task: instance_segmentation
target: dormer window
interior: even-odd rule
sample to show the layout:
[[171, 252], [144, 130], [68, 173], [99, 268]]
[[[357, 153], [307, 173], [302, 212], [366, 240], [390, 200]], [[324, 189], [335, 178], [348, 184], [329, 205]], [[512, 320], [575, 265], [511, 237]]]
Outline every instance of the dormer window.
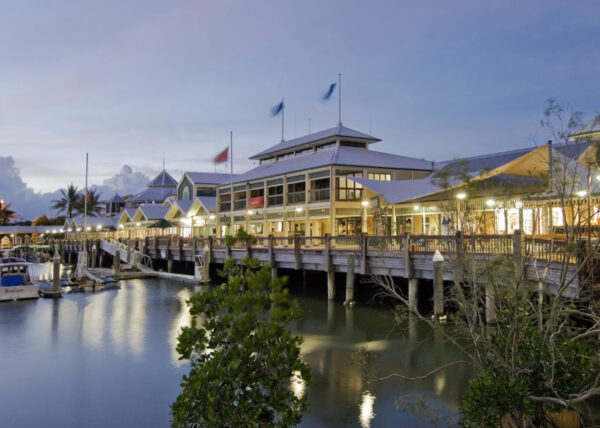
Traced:
[[336, 142], [332, 142], [330, 143], [324, 144], [316, 146], [316, 151], [320, 151], [330, 149], [335, 147], [336, 146]]

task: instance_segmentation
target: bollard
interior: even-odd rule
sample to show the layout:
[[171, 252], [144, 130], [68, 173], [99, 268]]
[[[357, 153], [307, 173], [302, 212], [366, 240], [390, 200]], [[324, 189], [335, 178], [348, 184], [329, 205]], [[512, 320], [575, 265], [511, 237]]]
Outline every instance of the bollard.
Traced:
[[435, 320], [439, 320], [444, 313], [443, 290], [443, 265], [444, 259], [439, 250], [436, 250], [433, 256], [433, 282], [434, 314]]

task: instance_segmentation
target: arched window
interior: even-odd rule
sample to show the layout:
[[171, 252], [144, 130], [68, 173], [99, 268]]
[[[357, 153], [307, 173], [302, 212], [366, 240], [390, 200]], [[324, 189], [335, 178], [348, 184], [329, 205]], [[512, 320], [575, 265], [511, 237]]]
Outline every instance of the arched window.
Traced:
[[190, 200], [190, 191], [188, 186], [185, 186], [182, 193], [182, 200]]

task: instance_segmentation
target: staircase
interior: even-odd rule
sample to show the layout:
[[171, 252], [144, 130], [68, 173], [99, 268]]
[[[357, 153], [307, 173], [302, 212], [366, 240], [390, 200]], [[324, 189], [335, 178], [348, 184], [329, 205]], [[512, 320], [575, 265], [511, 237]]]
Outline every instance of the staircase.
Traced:
[[134, 268], [142, 272], [154, 272], [152, 264], [152, 259], [147, 255], [133, 248], [129, 247], [129, 259], [128, 256], [128, 246], [113, 239], [108, 240], [100, 240], [100, 249], [113, 256], [116, 254], [116, 250], [119, 249], [119, 253], [121, 262], [131, 265]]

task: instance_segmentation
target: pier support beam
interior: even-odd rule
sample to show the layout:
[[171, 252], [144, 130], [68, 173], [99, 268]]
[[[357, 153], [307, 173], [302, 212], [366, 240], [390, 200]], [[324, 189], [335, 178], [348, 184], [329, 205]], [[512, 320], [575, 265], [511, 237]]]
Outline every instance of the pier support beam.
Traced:
[[99, 258], [99, 267], [103, 267], [104, 265], [104, 254], [101, 252], [100, 251]]
[[117, 275], [120, 271], [120, 249], [118, 248], [116, 248], [115, 253], [113, 259], [113, 274]]
[[335, 298], [335, 272], [332, 270], [327, 272], [327, 282], [328, 300], [334, 300]]
[[496, 324], [497, 320], [496, 294], [496, 291], [493, 285], [488, 285], [485, 289], [485, 296], [486, 318], [486, 324]]
[[350, 307], [354, 306], [354, 297], [355, 275], [354, 271], [355, 263], [355, 254], [351, 253], [348, 257], [347, 264], [346, 289], [346, 294], [344, 304]]
[[436, 250], [433, 256], [433, 284], [434, 314], [435, 319], [439, 321], [440, 317], [444, 315], [443, 276], [443, 265], [444, 259], [439, 250]]
[[274, 242], [273, 235], [269, 235], [268, 238], [268, 248], [269, 262], [271, 269], [271, 277], [273, 278], [277, 278], [278, 276], [278, 270], [275, 263], [274, 250]]
[[55, 253], [52, 259], [53, 265], [53, 284], [52, 291], [55, 292], [60, 292], [61, 288], [60, 287], [60, 257], [58, 253]]
[[418, 313], [418, 286], [419, 282], [417, 278], [408, 278], [408, 295], [409, 307], [412, 312]]
[[96, 245], [94, 245], [92, 246], [91, 255], [91, 260], [90, 267], [92, 268], [96, 268], [97, 256], [97, 249]]

